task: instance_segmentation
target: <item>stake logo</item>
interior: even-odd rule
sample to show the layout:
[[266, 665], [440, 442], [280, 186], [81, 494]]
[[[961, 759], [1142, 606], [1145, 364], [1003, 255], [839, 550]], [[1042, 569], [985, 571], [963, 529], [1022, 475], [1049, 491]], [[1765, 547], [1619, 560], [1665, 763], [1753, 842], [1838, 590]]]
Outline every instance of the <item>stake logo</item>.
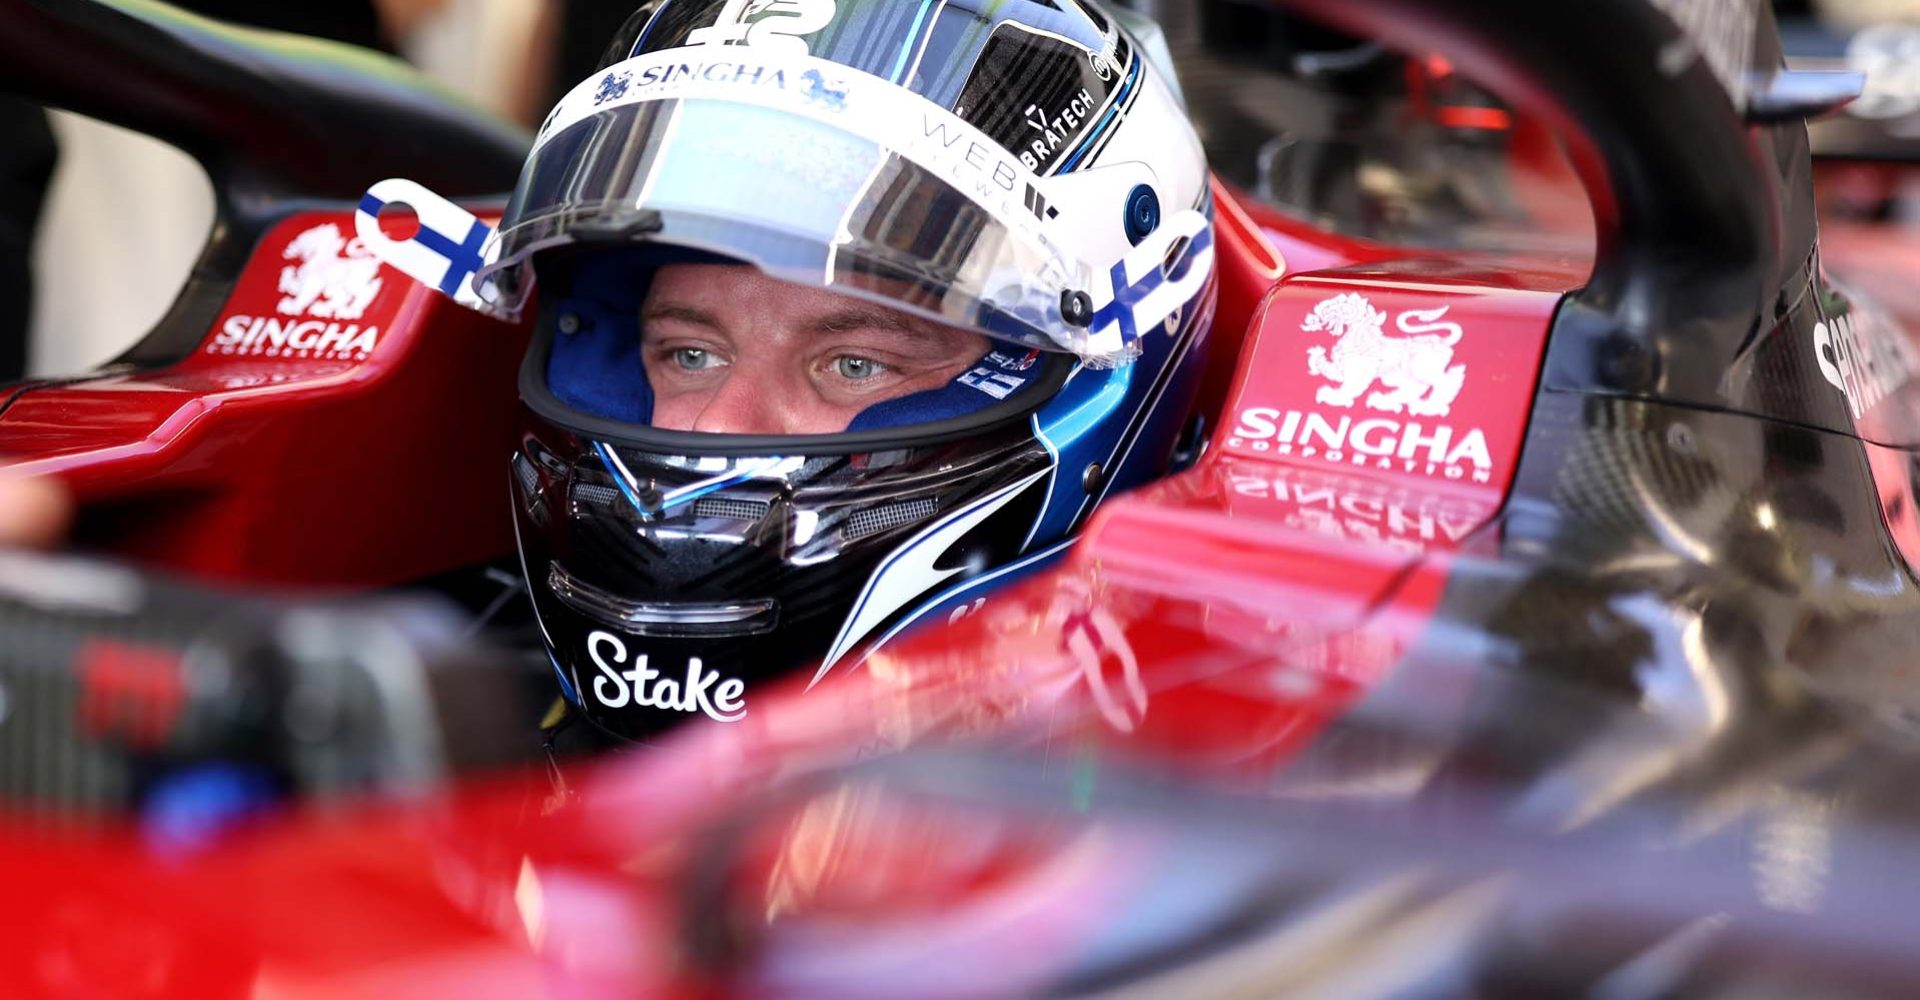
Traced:
[[1050, 221], [1060, 215], [1059, 209], [1048, 204], [1045, 198], [1032, 183], [1026, 183], [1025, 188], [1025, 205], [1040, 221]]
[[682, 677], [670, 677], [650, 667], [648, 654], [634, 656], [631, 666], [622, 671], [615, 667], [628, 665], [629, 650], [617, 636], [597, 630], [588, 638], [588, 655], [600, 673], [591, 686], [597, 701], [612, 709], [634, 706], [703, 714], [717, 722], [737, 722], [747, 714], [743, 701], [744, 682], [738, 679], [722, 679], [717, 672], [706, 670], [700, 658], [691, 658]]
[[1446, 417], [1465, 380], [1466, 365], [1452, 365], [1453, 349], [1464, 333], [1457, 324], [1441, 321], [1449, 308], [1401, 313], [1397, 325], [1405, 337], [1389, 337], [1383, 328], [1388, 314], [1374, 308], [1363, 295], [1348, 293], [1320, 302], [1302, 324], [1303, 332], [1324, 332], [1337, 340], [1330, 354], [1322, 345], [1308, 350], [1309, 371], [1336, 384], [1317, 390], [1316, 402], [1344, 408], [1350, 407], [1376, 382], [1385, 390], [1366, 396], [1367, 407], [1377, 411], [1434, 417]]
[[274, 316], [235, 315], [227, 318], [207, 352], [222, 355], [343, 359], [366, 359], [379, 341], [378, 327], [359, 323], [382, 289], [381, 262], [358, 238], [348, 238], [337, 224], [329, 223], [305, 231], [289, 243], [281, 257], [291, 263], [280, 270]]

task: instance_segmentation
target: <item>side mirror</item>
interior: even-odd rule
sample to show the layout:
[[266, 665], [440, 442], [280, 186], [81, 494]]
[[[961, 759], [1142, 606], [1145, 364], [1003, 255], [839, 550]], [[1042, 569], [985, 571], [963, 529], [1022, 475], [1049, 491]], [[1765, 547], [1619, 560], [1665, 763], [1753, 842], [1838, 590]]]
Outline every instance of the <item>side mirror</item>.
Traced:
[[1866, 74], [1858, 71], [1819, 71], [1786, 69], [1754, 80], [1750, 88], [1745, 117], [1748, 124], [1776, 124], [1821, 117], [1835, 112], [1863, 96], [1867, 81]]

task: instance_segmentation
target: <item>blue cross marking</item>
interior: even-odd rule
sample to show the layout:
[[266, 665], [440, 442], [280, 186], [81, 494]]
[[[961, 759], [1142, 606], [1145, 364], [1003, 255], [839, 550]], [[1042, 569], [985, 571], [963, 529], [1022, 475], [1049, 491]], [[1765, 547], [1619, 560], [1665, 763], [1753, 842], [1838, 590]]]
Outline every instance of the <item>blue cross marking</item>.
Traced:
[[1123, 343], [1132, 343], [1140, 338], [1137, 325], [1136, 306], [1165, 281], [1160, 268], [1156, 267], [1149, 270], [1138, 283], [1128, 284], [1123, 261], [1115, 264], [1111, 270], [1111, 279], [1113, 287], [1113, 300], [1094, 314], [1090, 329], [1101, 330], [1111, 321], [1119, 324]]

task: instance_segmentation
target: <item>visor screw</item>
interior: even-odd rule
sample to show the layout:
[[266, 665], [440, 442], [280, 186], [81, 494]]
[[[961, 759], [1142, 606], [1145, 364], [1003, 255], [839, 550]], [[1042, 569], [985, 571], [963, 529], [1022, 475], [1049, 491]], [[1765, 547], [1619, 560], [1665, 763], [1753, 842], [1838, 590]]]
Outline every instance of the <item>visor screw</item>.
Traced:
[[649, 515], [656, 515], [660, 513], [664, 502], [664, 496], [657, 487], [650, 485], [637, 492], [637, 499], [642, 512]]
[[576, 314], [570, 313], [564, 313], [559, 316], [557, 323], [557, 328], [561, 334], [570, 336], [579, 332], [582, 327], [582, 322]]
[[1085, 291], [1067, 290], [1061, 296], [1060, 310], [1062, 318], [1068, 325], [1084, 328], [1090, 325], [1093, 319], [1093, 307], [1091, 298]]
[[1082, 482], [1084, 492], [1090, 495], [1098, 492], [1102, 485], [1104, 476], [1104, 471], [1098, 462], [1089, 465], [1083, 472]]
[[1696, 451], [1696, 443], [1694, 434], [1686, 424], [1676, 423], [1669, 426], [1666, 433], [1666, 441], [1670, 449], [1682, 455], [1694, 455]]
[[1136, 246], [1142, 242], [1159, 227], [1161, 215], [1160, 201], [1154, 189], [1148, 185], [1142, 184], [1135, 187], [1128, 197], [1125, 212], [1125, 231], [1131, 243]]

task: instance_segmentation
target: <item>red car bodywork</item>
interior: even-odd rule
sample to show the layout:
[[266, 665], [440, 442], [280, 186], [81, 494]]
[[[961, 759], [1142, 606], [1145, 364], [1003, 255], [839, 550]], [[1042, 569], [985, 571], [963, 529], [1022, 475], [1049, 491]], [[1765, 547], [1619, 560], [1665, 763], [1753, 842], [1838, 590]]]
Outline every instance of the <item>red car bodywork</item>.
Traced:
[[[1386, 672], [1427, 622], [1449, 562], [1502, 507], [1518, 457], [1548, 329], [1563, 294], [1583, 281], [1584, 260], [1418, 253], [1331, 238], [1218, 191], [1222, 289], [1206, 406], [1220, 416], [1196, 467], [1102, 508], [1064, 567], [996, 596], [945, 628], [927, 631], [855, 668], [760, 699], [741, 724], [688, 729], [668, 747], [570, 776], [577, 794], [533, 818], [540, 797], [517, 779], [411, 805], [280, 817], [206, 852], [156, 856], [133, 832], [0, 825], [0, 873], [17, 927], [0, 936], [0, 967], [28, 975], [14, 995], [218, 997], [699, 995], [716, 987], [682, 962], [676, 874], [693, 830], [782, 775], [884, 749], [991, 733], [1031, 740], [1064, 768], [1100, 748], [1229, 779], [1257, 778]], [[169, 570], [250, 583], [375, 587], [424, 577], [511, 552], [504, 472], [522, 331], [469, 316], [389, 270], [359, 323], [380, 329], [365, 357], [313, 357], [320, 327], [261, 340], [257, 319], [276, 315], [292, 241], [321, 225], [351, 226], [346, 211], [290, 218], [259, 246], [240, 287], [201, 347], [176, 366], [28, 391], [0, 417], [0, 449], [67, 481], [84, 504], [83, 542]], [[779, 895], [788, 915], [851, 914], [960, 934], [959, 956], [1008, 953], [1007, 942], [968, 938], [966, 915], [1006, 904], [1036, 877], [1068, 878], [1059, 851], [982, 831], [876, 839], [809, 806], [779, 830], [745, 896]], [[1390, 421], [1324, 401], [1334, 383], [1309, 371], [1309, 351], [1336, 343], [1306, 320], [1320, 302], [1362, 295], [1385, 323], [1419, 312], [1464, 378], [1449, 414]], [[1099, 914], [1084, 901], [1045, 905], [1005, 925], [1030, 947], [984, 980], [1012, 989], [1053, 962]], [[929, 954], [905, 948], [861, 974], [877, 990], [893, 975], [941, 976]], [[811, 851], [806, 879], [781, 857]]]
[[58, 475], [82, 506], [77, 543], [179, 573], [239, 583], [358, 588], [396, 585], [498, 557], [511, 549], [511, 527], [498, 504], [472, 502], [501, 488], [513, 439], [511, 404], [526, 332], [471, 314], [388, 268], [379, 275], [370, 302], [343, 310], [300, 298], [301, 236], [332, 226], [337, 234], [353, 232], [352, 210], [300, 213], [280, 223], [261, 241], [224, 309], [199, 348], [170, 368], [89, 377], [22, 393], [0, 415], [0, 451], [32, 473]]

